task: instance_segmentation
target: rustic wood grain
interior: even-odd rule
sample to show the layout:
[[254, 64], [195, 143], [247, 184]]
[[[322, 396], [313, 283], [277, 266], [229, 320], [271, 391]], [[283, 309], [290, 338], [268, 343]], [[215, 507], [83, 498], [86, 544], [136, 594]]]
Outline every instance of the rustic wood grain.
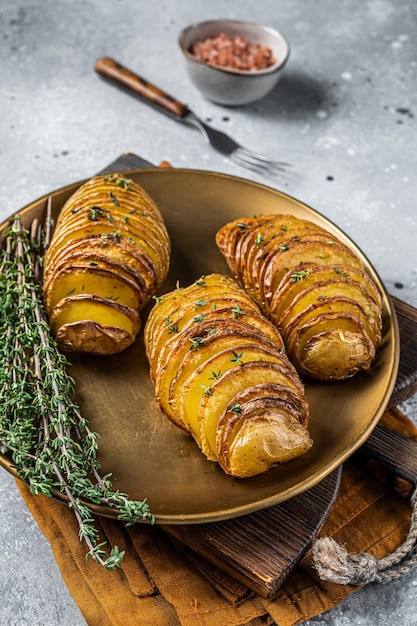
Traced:
[[388, 408], [392, 408], [397, 406], [412, 396], [417, 392], [417, 310], [412, 306], [393, 296], [391, 296], [398, 320], [400, 339], [400, 359], [398, 375], [394, 389], [389, 402]]
[[164, 530], [171, 536], [227, 573], [264, 597], [273, 597], [304, 554], [326, 518], [337, 495], [342, 470], [341, 466], [313, 488], [278, 505], [241, 517], [208, 524], [172, 526], [165, 526]]

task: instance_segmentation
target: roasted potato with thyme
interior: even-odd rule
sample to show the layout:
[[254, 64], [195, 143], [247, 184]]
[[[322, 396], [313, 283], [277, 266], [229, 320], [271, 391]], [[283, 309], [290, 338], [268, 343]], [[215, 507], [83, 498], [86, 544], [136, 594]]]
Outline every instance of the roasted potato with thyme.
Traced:
[[227, 474], [242, 478], [262, 473], [274, 465], [294, 458], [306, 452], [313, 445], [308, 430], [309, 410], [300, 378], [286, 356], [281, 336], [275, 327], [260, 312], [258, 307], [231, 278], [211, 273], [185, 288], [179, 288], [158, 298], [150, 313], [144, 329], [145, 348], [150, 365], [150, 375], [155, 387], [155, 399], [163, 413], [177, 425], [190, 433], [208, 459], [217, 462]]
[[369, 369], [381, 340], [382, 314], [381, 296], [356, 253], [330, 233], [312, 222], [289, 215], [262, 215], [255, 217], [244, 217], [227, 224], [217, 232], [216, 241], [236, 279], [280, 331], [290, 360], [300, 373], [322, 380], [340, 380]]
[[97, 176], [80, 187], [69, 199], [60, 212], [50, 245], [45, 256], [43, 276], [44, 301], [52, 329], [62, 350], [107, 355], [119, 353], [133, 343], [141, 327], [140, 312], [162, 283], [168, 273], [170, 257], [170, 240], [161, 214], [156, 204], [139, 185], [119, 174], [112, 174], [105, 176]]

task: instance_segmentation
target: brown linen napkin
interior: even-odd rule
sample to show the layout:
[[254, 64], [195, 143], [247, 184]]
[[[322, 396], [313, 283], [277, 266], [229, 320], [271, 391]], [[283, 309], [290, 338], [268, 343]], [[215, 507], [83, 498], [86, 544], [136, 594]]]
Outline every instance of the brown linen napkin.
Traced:
[[[174, 544], [161, 529], [138, 524], [127, 528], [116, 520], [101, 518], [96, 521], [104, 540], [126, 552], [121, 569], [110, 573], [91, 560], [86, 565], [84, 545], [79, 541], [77, 525], [73, 514], [66, 505], [42, 496], [32, 496], [25, 484], [16, 481], [29, 509], [49, 541], [66, 585], [90, 626], [273, 626], [293, 626], [324, 612], [333, 607], [358, 588], [319, 581], [311, 563], [310, 551], [302, 560], [273, 601], [261, 598], [197, 555], [191, 554]], [[382, 478], [372, 474], [353, 459], [345, 463], [338, 497], [319, 535], [331, 536], [351, 552], [368, 551], [378, 558], [388, 555], [403, 542], [409, 528], [411, 507], [408, 500]], [[417, 440], [417, 429], [397, 408], [385, 413], [380, 423]]]

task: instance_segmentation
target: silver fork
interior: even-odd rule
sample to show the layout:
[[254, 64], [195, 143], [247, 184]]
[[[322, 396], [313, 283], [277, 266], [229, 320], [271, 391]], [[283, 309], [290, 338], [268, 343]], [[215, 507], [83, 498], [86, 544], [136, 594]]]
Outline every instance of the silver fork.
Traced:
[[278, 161], [253, 151], [239, 144], [226, 134], [206, 124], [185, 105], [145, 79], [108, 57], [103, 57], [96, 62], [95, 69], [98, 73], [113, 80], [137, 94], [153, 105], [167, 113], [176, 120], [194, 127], [200, 130], [206, 142], [219, 152], [227, 156], [240, 165], [255, 171], [271, 176], [282, 175], [291, 165], [287, 163]]

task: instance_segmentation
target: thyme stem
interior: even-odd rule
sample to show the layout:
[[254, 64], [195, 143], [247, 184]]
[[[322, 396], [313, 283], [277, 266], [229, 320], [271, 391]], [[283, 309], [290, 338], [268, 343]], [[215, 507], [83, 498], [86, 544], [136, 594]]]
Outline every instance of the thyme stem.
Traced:
[[64, 495], [78, 522], [80, 540], [85, 542], [88, 549], [86, 559], [91, 558], [110, 570], [120, 566], [124, 553], [115, 545], [109, 554], [104, 550], [105, 542], [99, 543], [99, 535], [89, 503], [108, 506], [115, 510], [119, 519], [129, 525], [141, 520], [153, 523], [154, 519], [145, 500], [133, 501], [125, 494], [112, 490], [110, 475], [101, 476], [97, 454], [99, 434], [92, 432], [73, 398], [75, 382], [67, 373], [68, 363], [64, 355], [60, 353], [50, 331], [43, 303], [41, 288], [35, 277], [41, 260], [18, 215], [7, 233], [4, 247], [0, 252], [0, 417], [0, 452], [11, 459], [20, 478], [27, 482], [32, 493], [53, 496], [57, 491]]

